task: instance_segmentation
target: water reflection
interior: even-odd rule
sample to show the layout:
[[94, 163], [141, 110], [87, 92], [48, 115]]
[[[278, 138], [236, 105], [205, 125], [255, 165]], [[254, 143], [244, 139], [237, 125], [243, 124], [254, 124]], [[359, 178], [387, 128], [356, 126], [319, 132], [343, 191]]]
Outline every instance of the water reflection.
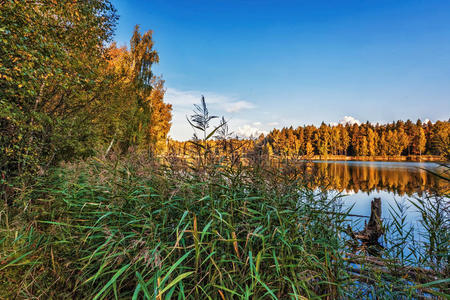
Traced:
[[[312, 189], [326, 193], [328, 199], [336, 197], [338, 203], [344, 210], [351, 209], [348, 220], [351, 229], [356, 233], [364, 230], [371, 214], [371, 201], [375, 198], [380, 198], [381, 212], [381, 219], [385, 232], [379, 240], [381, 247], [377, 247], [375, 252], [368, 252], [372, 255], [378, 254], [378, 250], [382, 248], [387, 257], [392, 256], [408, 260], [412, 265], [421, 262], [434, 260], [440, 266], [443, 254], [448, 252], [448, 242], [445, 242], [448, 225], [444, 225], [449, 216], [448, 205], [448, 197], [450, 189], [450, 183], [424, 170], [430, 170], [437, 173], [448, 172], [445, 168], [433, 163], [377, 162], [334, 162], [314, 161], [316, 162], [302, 164], [300, 172], [306, 176], [305, 181]], [[424, 201], [427, 213], [423, 215], [413, 203], [417, 203]], [[442, 241], [438, 242], [435, 236], [443, 236]]]
[[401, 196], [405, 195], [410, 196], [417, 195], [421, 196], [423, 192], [443, 194], [448, 193], [450, 187], [449, 183], [424, 170], [425, 169], [439, 171], [439, 165], [432, 163], [379, 162], [360, 162], [316, 161], [301, 166], [302, 170], [309, 178], [309, 183], [311, 188], [325, 187], [328, 189], [347, 193], [355, 193], [364, 192], [370, 194], [385, 191]]

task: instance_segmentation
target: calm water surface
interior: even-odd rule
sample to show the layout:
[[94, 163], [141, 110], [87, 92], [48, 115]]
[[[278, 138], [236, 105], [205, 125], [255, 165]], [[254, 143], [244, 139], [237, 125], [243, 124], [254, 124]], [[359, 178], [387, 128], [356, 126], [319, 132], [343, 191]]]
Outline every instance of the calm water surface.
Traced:
[[395, 205], [395, 201], [402, 203], [409, 207], [407, 211], [408, 220], [413, 226], [419, 218], [417, 211], [408, 201], [429, 195], [449, 193], [450, 189], [449, 183], [424, 170], [425, 169], [440, 173], [446, 170], [434, 163], [402, 162], [374, 162], [352, 161], [314, 161], [303, 167], [306, 174], [310, 174], [312, 179], [311, 184], [312, 188], [328, 190], [331, 195], [336, 194], [343, 195], [342, 201], [346, 207], [353, 205], [352, 214], [370, 216], [370, 202], [376, 196], [382, 199], [382, 219], [389, 219], [389, 213], [390, 205]]

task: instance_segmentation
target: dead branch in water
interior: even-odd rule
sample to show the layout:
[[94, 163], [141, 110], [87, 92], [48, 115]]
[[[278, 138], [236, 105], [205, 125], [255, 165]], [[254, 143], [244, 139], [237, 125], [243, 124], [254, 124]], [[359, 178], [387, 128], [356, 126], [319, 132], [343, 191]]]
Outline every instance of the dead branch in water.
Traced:
[[363, 245], [368, 247], [375, 246], [380, 246], [378, 240], [380, 236], [385, 232], [382, 225], [381, 214], [381, 198], [375, 198], [371, 203], [371, 211], [370, 218], [368, 223], [366, 222], [363, 230], [355, 233], [349, 225], [345, 232], [356, 241], [361, 241]]

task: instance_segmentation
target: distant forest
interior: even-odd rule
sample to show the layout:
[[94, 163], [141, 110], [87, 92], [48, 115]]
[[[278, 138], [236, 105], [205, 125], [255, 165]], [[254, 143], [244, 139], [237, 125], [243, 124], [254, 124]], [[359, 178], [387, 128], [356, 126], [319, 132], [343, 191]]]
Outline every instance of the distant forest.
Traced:
[[450, 123], [438, 121], [434, 124], [430, 122], [424, 124], [419, 120], [415, 123], [408, 120], [405, 122], [399, 121], [383, 125], [378, 124], [374, 125], [368, 122], [361, 124], [331, 126], [322, 123], [320, 127], [310, 126], [291, 128], [275, 129], [268, 134], [266, 138], [268, 151], [272, 151], [276, 154], [286, 154], [290, 155], [303, 154], [328, 155], [369, 156], [390, 156], [430, 154], [435, 155], [449, 155], [449, 139]]
[[[235, 139], [233, 144], [221, 143], [222, 137], [216, 136], [216, 141], [210, 142], [214, 144], [218, 143], [224, 147], [215, 147], [216, 152], [228, 151], [232, 150], [247, 153], [258, 150], [265, 154], [284, 156], [308, 156], [319, 155], [324, 156], [333, 155], [356, 156], [385, 156], [434, 155], [448, 158], [450, 154], [450, 121], [442, 121], [422, 123], [420, 119], [415, 123], [409, 120], [405, 122], [401, 120], [387, 124], [372, 124], [368, 122], [362, 124], [328, 125], [323, 123], [318, 127], [312, 125], [277, 129], [273, 129], [267, 136], [262, 135], [255, 139]], [[169, 150], [180, 154], [188, 154], [189, 143], [183, 142], [169, 141]], [[235, 149], [225, 149], [230, 147]]]

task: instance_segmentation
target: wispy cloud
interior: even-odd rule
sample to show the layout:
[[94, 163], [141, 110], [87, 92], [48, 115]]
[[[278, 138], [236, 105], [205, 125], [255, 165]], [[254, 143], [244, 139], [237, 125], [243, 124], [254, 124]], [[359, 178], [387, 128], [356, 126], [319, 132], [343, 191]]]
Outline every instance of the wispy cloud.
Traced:
[[[171, 104], [173, 108], [172, 115], [172, 127], [169, 136], [176, 139], [183, 140], [189, 139], [192, 135], [193, 131], [186, 120], [186, 116], [190, 116], [193, 112], [193, 104], [199, 104], [202, 95], [204, 95], [211, 114], [219, 116], [225, 115], [226, 119], [233, 119], [233, 114], [243, 111], [255, 108], [256, 107], [253, 103], [234, 97], [214, 93], [189, 90], [180, 90], [172, 88], [167, 88], [164, 101]], [[232, 123], [237, 123], [242, 124], [243, 122], [231, 122], [231, 129], [233, 130]]]
[[225, 111], [230, 113], [237, 112], [242, 111], [240, 110], [250, 109], [255, 107], [252, 103], [245, 101], [236, 101], [238, 102], [233, 102], [227, 103], [224, 105], [225, 109]]
[[193, 91], [183, 91], [171, 88], [167, 88], [164, 99], [164, 101], [171, 104], [175, 107], [180, 107], [191, 106], [194, 104], [198, 104], [200, 101], [201, 93], [200, 93]]
[[243, 110], [255, 108], [255, 105], [251, 102], [240, 100], [235, 97], [226, 96], [215, 93], [195, 91], [183, 91], [171, 88], [168, 88], [165, 95], [165, 101], [172, 104], [173, 106], [182, 107], [187, 107], [191, 108], [193, 104], [198, 104], [200, 101], [202, 95], [204, 95], [206, 100], [209, 105], [216, 107], [221, 110], [231, 113], [238, 112]]

